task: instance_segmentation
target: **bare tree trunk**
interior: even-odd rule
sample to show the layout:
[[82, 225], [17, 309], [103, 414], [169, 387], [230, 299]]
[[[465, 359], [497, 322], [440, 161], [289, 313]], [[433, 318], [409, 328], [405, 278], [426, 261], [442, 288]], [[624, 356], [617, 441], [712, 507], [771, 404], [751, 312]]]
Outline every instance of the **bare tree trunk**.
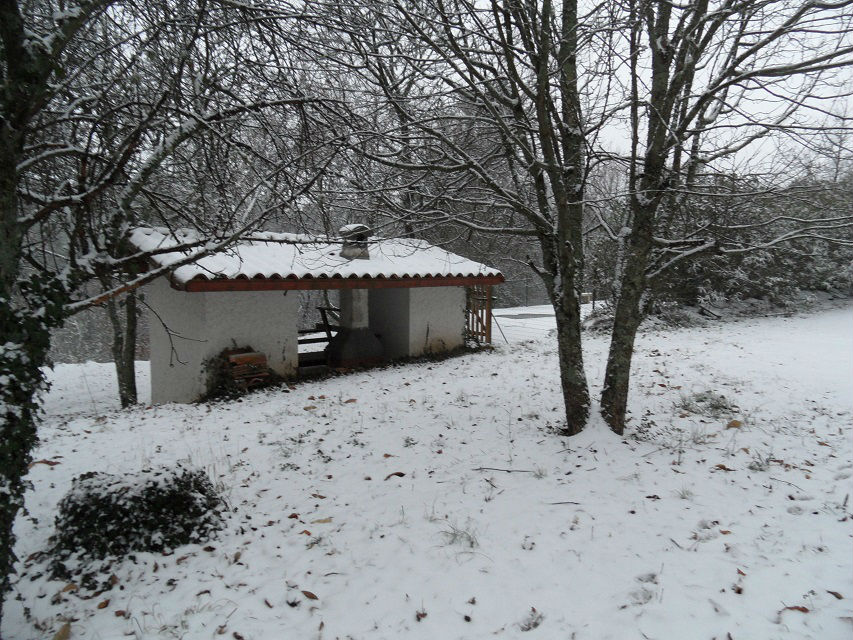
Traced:
[[136, 296], [135, 292], [130, 291], [123, 300], [124, 314], [119, 309], [120, 301], [112, 297], [106, 301], [108, 315], [113, 329], [113, 341], [112, 350], [117, 377], [119, 396], [122, 408], [126, 408], [138, 402], [135, 372], [135, 357], [137, 330], [137, 315]]
[[589, 416], [589, 393], [584, 368], [581, 344], [580, 315], [580, 306], [578, 296], [573, 291], [566, 296], [561, 304], [555, 306], [555, 311], [561, 384], [566, 412], [566, 424], [565, 435], [575, 435], [583, 429]]
[[[559, 47], [557, 53], [560, 93], [560, 115], [564, 126], [557, 128], [548, 127], [541, 135], [546, 158], [556, 166], [560, 154], [553, 151], [550, 145], [557, 143], [562, 155], [564, 165], [560, 171], [549, 170], [557, 208], [555, 266], [560, 275], [554, 302], [560, 361], [561, 382], [566, 410], [566, 435], [575, 435], [584, 428], [589, 416], [589, 394], [583, 362], [581, 334], [580, 300], [578, 286], [582, 279], [584, 265], [582, 224], [584, 211], [585, 139], [583, 133], [582, 107], [578, 87], [577, 55], [578, 51], [578, 9], [576, 0], [564, 0], [562, 7]], [[540, 99], [536, 103], [540, 109], [544, 106], [542, 101], [547, 94], [544, 79], [545, 67], [539, 66]], [[547, 1], [543, 7], [543, 33], [548, 34], [548, 18], [550, 7]], [[540, 114], [540, 123], [547, 119]]]
[[634, 212], [635, 226], [628, 243], [624, 267], [619, 285], [619, 295], [616, 302], [615, 314], [603, 390], [601, 397], [601, 411], [605, 420], [613, 431], [620, 435], [624, 432], [630, 377], [630, 372], [636, 334], [642, 318], [641, 301], [646, 288], [645, 272], [652, 243], [652, 228], [653, 212], [642, 209]]
[[[636, 334], [642, 317], [640, 304], [647, 285], [646, 273], [654, 235], [656, 213], [667, 187], [665, 169], [670, 131], [667, 123], [675, 102], [669, 96], [671, 50], [663, 45], [667, 38], [672, 6], [662, 3], [643, 17], [635, 13], [636, 7], [632, 4], [631, 24], [638, 29], [635, 19], [646, 19], [649, 39], [652, 43], [652, 80], [650, 98], [655, 108], [649, 118], [645, 151], [640, 172], [637, 148], [639, 131], [636, 109], [638, 105], [637, 83], [632, 80], [632, 150], [630, 179], [631, 233], [627, 240], [627, 248], [616, 305], [614, 322], [601, 402], [602, 416], [614, 432], [621, 435], [624, 431], [630, 379], [630, 372]], [[632, 77], [637, 74], [635, 52], [639, 45], [636, 32], [632, 32]]]

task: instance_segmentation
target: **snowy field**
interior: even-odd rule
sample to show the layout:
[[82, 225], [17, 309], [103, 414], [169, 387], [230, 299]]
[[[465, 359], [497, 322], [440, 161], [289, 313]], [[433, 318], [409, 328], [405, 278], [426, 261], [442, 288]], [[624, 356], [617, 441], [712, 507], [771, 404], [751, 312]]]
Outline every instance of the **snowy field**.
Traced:
[[[111, 365], [65, 365], [55, 368], [40, 445], [30, 474], [29, 515], [17, 521], [20, 578], [4, 612], [3, 639], [51, 639], [69, 620], [71, 640], [132, 638], [325, 639], [471, 638], [614, 639], [847, 639], [853, 636], [853, 437], [853, 306], [806, 315], [717, 322], [700, 328], [645, 332], [639, 340], [631, 402], [632, 419], [624, 440], [606, 431], [598, 420], [579, 437], [564, 439], [550, 432], [561, 416], [556, 359], [547, 308], [500, 310], [494, 351], [433, 363], [386, 368], [260, 393], [232, 403], [116, 409]], [[113, 565], [114, 589], [94, 596], [45, 577], [43, 564], [23, 561], [48, 543], [55, 507], [74, 476], [90, 470], [121, 472], [177, 460], [192, 461], [223, 486], [234, 515], [216, 540], [163, 555], [143, 554]], [[586, 361], [594, 398], [598, 396], [606, 355], [607, 337], [586, 335]], [[147, 395], [147, 366], [140, 362], [142, 397]]]

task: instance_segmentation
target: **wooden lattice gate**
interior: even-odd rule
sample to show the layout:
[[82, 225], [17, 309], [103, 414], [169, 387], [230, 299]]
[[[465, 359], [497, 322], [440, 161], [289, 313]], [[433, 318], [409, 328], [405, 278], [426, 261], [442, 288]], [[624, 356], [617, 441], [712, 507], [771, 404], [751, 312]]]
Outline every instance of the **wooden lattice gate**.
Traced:
[[491, 344], [492, 306], [491, 285], [474, 285], [467, 288], [466, 330], [466, 337], [482, 344]]

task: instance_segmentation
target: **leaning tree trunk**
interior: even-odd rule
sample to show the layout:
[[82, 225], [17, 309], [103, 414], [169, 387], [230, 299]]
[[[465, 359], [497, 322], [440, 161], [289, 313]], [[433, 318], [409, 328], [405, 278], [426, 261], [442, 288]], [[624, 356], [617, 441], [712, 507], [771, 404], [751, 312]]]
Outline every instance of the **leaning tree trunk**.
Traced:
[[[672, 133], [669, 121], [674, 102], [670, 93], [670, 66], [672, 53], [668, 47], [658, 46], [667, 40], [672, 9], [670, 3], [659, 3], [646, 17], [651, 54], [652, 78], [646, 148], [641, 165], [637, 153], [639, 127], [636, 106], [632, 108], [632, 142], [630, 182], [632, 223], [616, 306], [613, 329], [601, 401], [601, 413], [613, 432], [622, 435], [625, 426], [631, 364], [636, 334], [641, 320], [641, 301], [646, 290], [646, 271], [652, 247], [657, 211], [667, 187], [666, 161], [670, 148]], [[636, 59], [632, 64], [632, 96], [637, 106]], [[632, 50], [636, 51], [640, 42], [632, 35]], [[677, 84], [673, 90], [675, 96], [679, 93], [681, 85]], [[677, 82], [683, 82], [685, 78], [678, 75]]]
[[114, 298], [109, 298], [106, 303], [107, 311], [113, 330], [113, 337], [112, 352], [116, 369], [119, 397], [122, 407], [126, 408], [138, 402], [135, 372], [135, 357], [137, 333], [137, 316], [136, 295], [134, 291], [130, 291], [123, 300], [124, 314], [119, 311], [119, 301]]
[[646, 289], [645, 273], [652, 245], [652, 234], [655, 207], [634, 207], [634, 225], [628, 243], [616, 307], [610, 346], [601, 399], [601, 414], [612, 430], [620, 435], [624, 432], [630, 379], [630, 372], [636, 334], [642, 318], [641, 300]]

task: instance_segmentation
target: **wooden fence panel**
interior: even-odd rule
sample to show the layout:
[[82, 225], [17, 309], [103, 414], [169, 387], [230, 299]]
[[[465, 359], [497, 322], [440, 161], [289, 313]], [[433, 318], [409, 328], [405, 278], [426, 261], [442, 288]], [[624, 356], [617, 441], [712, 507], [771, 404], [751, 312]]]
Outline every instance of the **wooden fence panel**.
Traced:
[[481, 344], [491, 344], [492, 306], [491, 285], [474, 285], [467, 288], [466, 330], [466, 336]]

